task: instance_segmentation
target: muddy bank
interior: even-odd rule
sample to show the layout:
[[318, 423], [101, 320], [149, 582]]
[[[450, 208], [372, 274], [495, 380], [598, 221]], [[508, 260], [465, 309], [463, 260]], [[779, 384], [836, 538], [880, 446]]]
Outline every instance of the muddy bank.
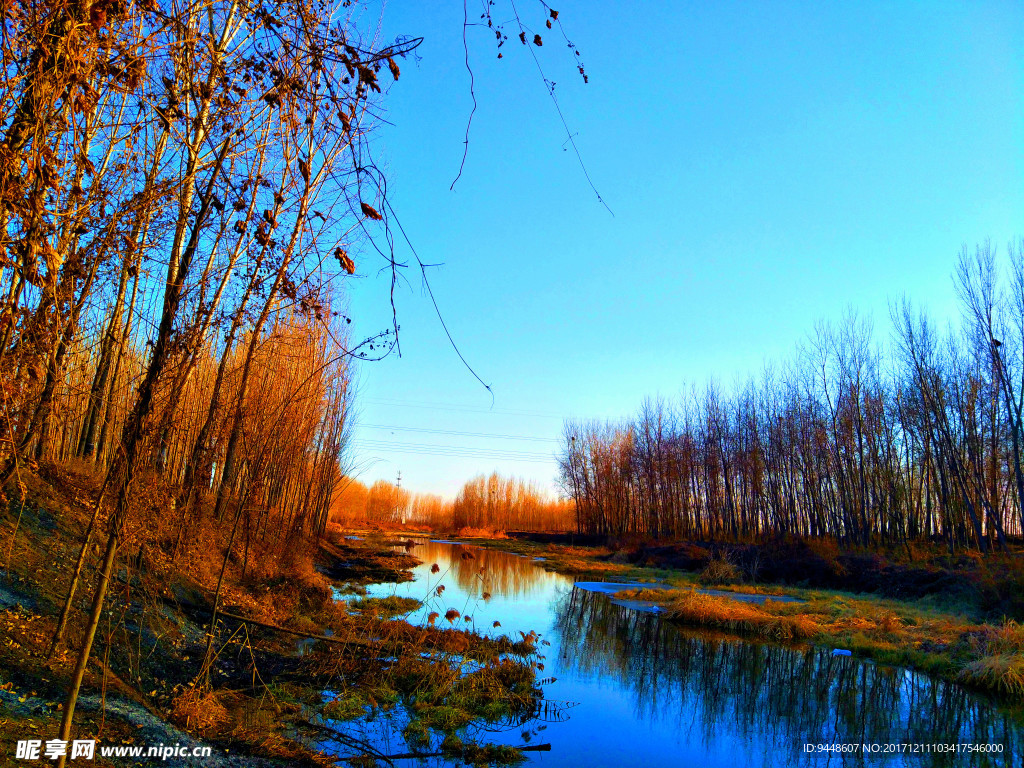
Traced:
[[[297, 656], [294, 638], [356, 623], [334, 606], [329, 581], [302, 565], [264, 578], [230, 579], [222, 596], [213, 660], [205, 674], [202, 666], [213, 603], [209, 588], [151, 555], [145, 568], [124, 564], [111, 586], [104, 625], [86, 674], [75, 717], [74, 738], [95, 739], [97, 747], [179, 745], [186, 750], [210, 747], [209, 758], [170, 757], [161, 764], [179, 766], [309, 766], [323, 764], [315, 751], [289, 738], [304, 706], [314, 705], [321, 691], [303, 687], [317, 678]], [[48, 653], [65, 584], [67, 556], [74, 554], [81, 522], [71, 508], [58, 509], [59, 496], [45, 498], [58, 515], [32, 503], [18, 509], [17, 516], [0, 517], [6, 541], [13, 541], [10, 569], [0, 575], [0, 696], [0, 755], [13, 761], [16, 741], [28, 738], [51, 739], [57, 735], [87, 602], [78, 599], [67, 640], [50, 659]], [[415, 559], [385, 547], [356, 549], [328, 541], [311, 556], [320, 570], [345, 574], [357, 582], [407, 579]], [[103, 757], [96, 751], [96, 766], [136, 765], [138, 760], [127, 757]], [[210, 687], [195, 685], [206, 674]]]
[[[330, 764], [331, 722], [351, 714], [339, 700], [365, 711], [403, 705], [434, 679], [457, 680], [461, 673], [453, 659], [470, 659], [488, 669], [472, 679], [490, 691], [514, 693], [508, 706], [531, 708], [535, 692], [530, 659], [537, 649], [528, 641], [486, 640], [455, 626], [417, 628], [372, 604], [355, 610], [335, 599], [336, 590], [357, 591], [372, 583], [406, 581], [418, 561], [394, 538], [347, 539], [340, 531], [330, 531], [321, 541], [303, 540], [269, 557], [240, 544], [225, 557], [226, 530], [208, 518], [201, 538], [174, 553], [174, 538], [153, 536], [166, 512], [157, 507], [149, 519], [143, 509], [108, 591], [102, 622], [84, 679], [71, 735], [105, 745], [211, 747], [210, 759], [171, 757], [161, 764], [181, 766], [318, 766]], [[48, 652], [97, 486], [88, 474], [64, 472], [27, 476], [27, 502], [0, 510], [0, 537], [10, 549], [10, 568], [0, 576], [0, 673], [0, 762], [11, 761], [20, 738], [55, 739], [84, 624], [100, 548], [90, 548], [85, 568], [89, 582], [75, 600], [66, 639], [51, 657]], [[207, 635], [221, 568], [226, 564], [211, 655], [207, 655]], [[463, 718], [486, 720], [492, 710], [463, 700]], [[139, 761], [130, 757], [103, 757], [96, 751], [96, 766], [129, 766]], [[451, 755], [492, 756], [466, 743]], [[450, 690], [437, 690], [435, 707], [450, 707]]]

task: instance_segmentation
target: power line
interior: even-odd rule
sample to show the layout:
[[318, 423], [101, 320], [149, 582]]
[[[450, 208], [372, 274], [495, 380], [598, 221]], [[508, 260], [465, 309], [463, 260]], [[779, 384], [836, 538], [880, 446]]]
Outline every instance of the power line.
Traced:
[[554, 459], [554, 455], [536, 452], [481, 448], [477, 447], [410, 443], [360, 439], [353, 441], [353, 447], [359, 447], [376, 450], [412, 452], [430, 455], [445, 455], [449, 456], [464, 455], [482, 457], [518, 459], [532, 459], [549, 461]]
[[469, 453], [462, 454], [456, 453], [438, 453], [414, 450], [412, 449], [388, 448], [387, 452], [427, 456], [433, 456], [441, 458], [455, 458], [476, 459], [482, 461], [493, 461], [527, 463], [540, 464], [549, 464], [554, 461], [554, 457], [540, 458], [516, 457], [512, 457], [481, 455]]
[[356, 428], [361, 428], [403, 431], [434, 434], [473, 437], [550, 443], [561, 444], [561, 440], [554, 438], [535, 437], [515, 435], [509, 435], [490, 433], [480, 433], [438, 429], [394, 426], [388, 425], [366, 424], [359, 424]]
[[562, 420], [563, 415], [551, 412], [542, 412], [512, 409], [483, 408], [453, 404], [422, 402], [404, 400], [380, 398], [362, 398], [360, 402], [389, 406], [413, 408], [442, 411], [481, 413], [500, 415], [528, 416], [539, 418], [548, 418]]
[[356, 445], [360, 447], [375, 450], [395, 450], [400, 449], [438, 455], [451, 455], [464, 454], [481, 456], [486, 455], [499, 458], [529, 458], [544, 459], [553, 458], [554, 454], [550, 454], [519, 451], [506, 451], [495, 449], [485, 449], [457, 446], [427, 445], [373, 441], [366, 442], [356, 441]]

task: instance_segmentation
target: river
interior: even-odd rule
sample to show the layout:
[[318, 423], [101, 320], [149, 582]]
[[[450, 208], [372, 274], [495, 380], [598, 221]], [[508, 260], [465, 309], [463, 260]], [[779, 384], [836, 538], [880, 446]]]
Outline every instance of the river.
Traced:
[[[424, 607], [407, 618], [414, 623], [425, 622], [428, 612], [455, 608], [483, 634], [539, 632], [546, 705], [532, 722], [470, 734], [486, 741], [508, 744], [551, 744], [550, 751], [525, 753], [530, 763], [555, 768], [654, 768], [658, 767], [731, 768], [770, 766], [1024, 766], [1024, 730], [1017, 714], [957, 685], [912, 672], [833, 655], [826, 649], [742, 641], [730, 636], [682, 628], [648, 612], [613, 603], [609, 595], [575, 587], [573, 578], [548, 572], [534, 559], [450, 542], [418, 540], [410, 552], [421, 561], [410, 583], [372, 585], [370, 596], [400, 595], [424, 600]], [[354, 735], [372, 740], [385, 753], [407, 752], [398, 723], [384, 715], [343, 725]], [[849, 753], [817, 752], [818, 744], [848, 744]], [[956, 753], [969, 744], [996, 751]], [[441, 764], [435, 761], [403, 760], [404, 765]]]

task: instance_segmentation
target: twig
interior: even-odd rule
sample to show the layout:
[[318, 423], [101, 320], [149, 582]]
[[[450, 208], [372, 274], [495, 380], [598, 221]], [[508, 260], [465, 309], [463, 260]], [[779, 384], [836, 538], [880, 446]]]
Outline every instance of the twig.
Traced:
[[[434, 757], [444, 757], [459, 756], [462, 751], [456, 751], [453, 753], [439, 752], [429, 753], [421, 753], [415, 752], [390, 755], [385, 756], [384, 759], [390, 760], [409, 759], [418, 759]], [[550, 743], [535, 745], [522, 745], [513, 748], [523, 752], [532, 752], [551, 751], [552, 747]], [[349, 762], [363, 759], [366, 756], [352, 756], [348, 757], [336, 758], [340, 762]]]
[[464, 151], [457, 175], [450, 186], [450, 191], [454, 190], [455, 185], [461, 177], [468, 154], [470, 129], [477, 107], [477, 102], [474, 89], [475, 79], [473, 71], [470, 63], [467, 36], [467, 32], [469, 24], [468, 19], [468, 0], [464, 0], [464, 10], [463, 41], [465, 56], [465, 66], [469, 74], [470, 80], [470, 85], [469, 90], [473, 105], [467, 121], [464, 145]]
[[[367, 647], [376, 647], [370, 643], [356, 639], [347, 639], [335, 636], [320, 635], [291, 629], [267, 623], [219, 609], [216, 614], [222, 618], [228, 618], [240, 622], [308, 639], [313, 639], [339, 645]], [[187, 609], [209, 614], [213, 614], [213, 609], [196, 604], [182, 601], [177, 601], [178, 606]]]

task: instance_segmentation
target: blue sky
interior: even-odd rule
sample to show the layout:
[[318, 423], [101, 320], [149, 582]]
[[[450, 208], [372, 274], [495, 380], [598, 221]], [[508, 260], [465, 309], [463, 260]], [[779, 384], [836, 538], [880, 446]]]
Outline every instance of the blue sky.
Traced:
[[[354, 458], [365, 482], [402, 475], [404, 488], [452, 495], [470, 475], [495, 469], [553, 487], [556, 443], [564, 417], [618, 418], [632, 414], [647, 395], [675, 397], [690, 383], [715, 378], [727, 385], [789, 355], [819, 319], [838, 320], [847, 305], [873, 317], [880, 340], [888, 338], [888, 302], [905, 294], [943, 318], [954, 313], [951, 275], [960, 246], [990, 238], [999, 245], [1024, 235], [1024, 10], [1021, 3], [710, 3], [560, 2], [560, 20], [581, 53], [591, 82], [582, 84], [564, 40], [544, 27], [544, 7], [521, 0], [516, 5], [525, 24], [545, 39], [538, 53], [591, 176], [614, 216], [595, 200], [531, 58], [511, 21], [501, 61], [486, 28], [468, 30], [477, 101], [465, 171], [453, 192], [471, 100], [462, 44], [462, 4], [394, 2], [384, 8], [383, 36], [423, 35], [419, 61], [401, 60], [402, 76], [385, 97], [387, 121], [375, 137], [375, 152], [387, 170], [391, 203], [424, 262], [445, 264], [430, 271], [433, 289], [459, 349], [494, 391], [495, 403], [455, 356], [413, 269], [396, 296], [403, 356], [360, 366]], [[378, 257], [365, 252], [349, 296], [356, 335], [371, 333], [389, 324], [388, 282]], [[497, 0], [495, 20], [511, 19], [508, 3]], [[454, 432], [505, 436], [486, 439]]]

